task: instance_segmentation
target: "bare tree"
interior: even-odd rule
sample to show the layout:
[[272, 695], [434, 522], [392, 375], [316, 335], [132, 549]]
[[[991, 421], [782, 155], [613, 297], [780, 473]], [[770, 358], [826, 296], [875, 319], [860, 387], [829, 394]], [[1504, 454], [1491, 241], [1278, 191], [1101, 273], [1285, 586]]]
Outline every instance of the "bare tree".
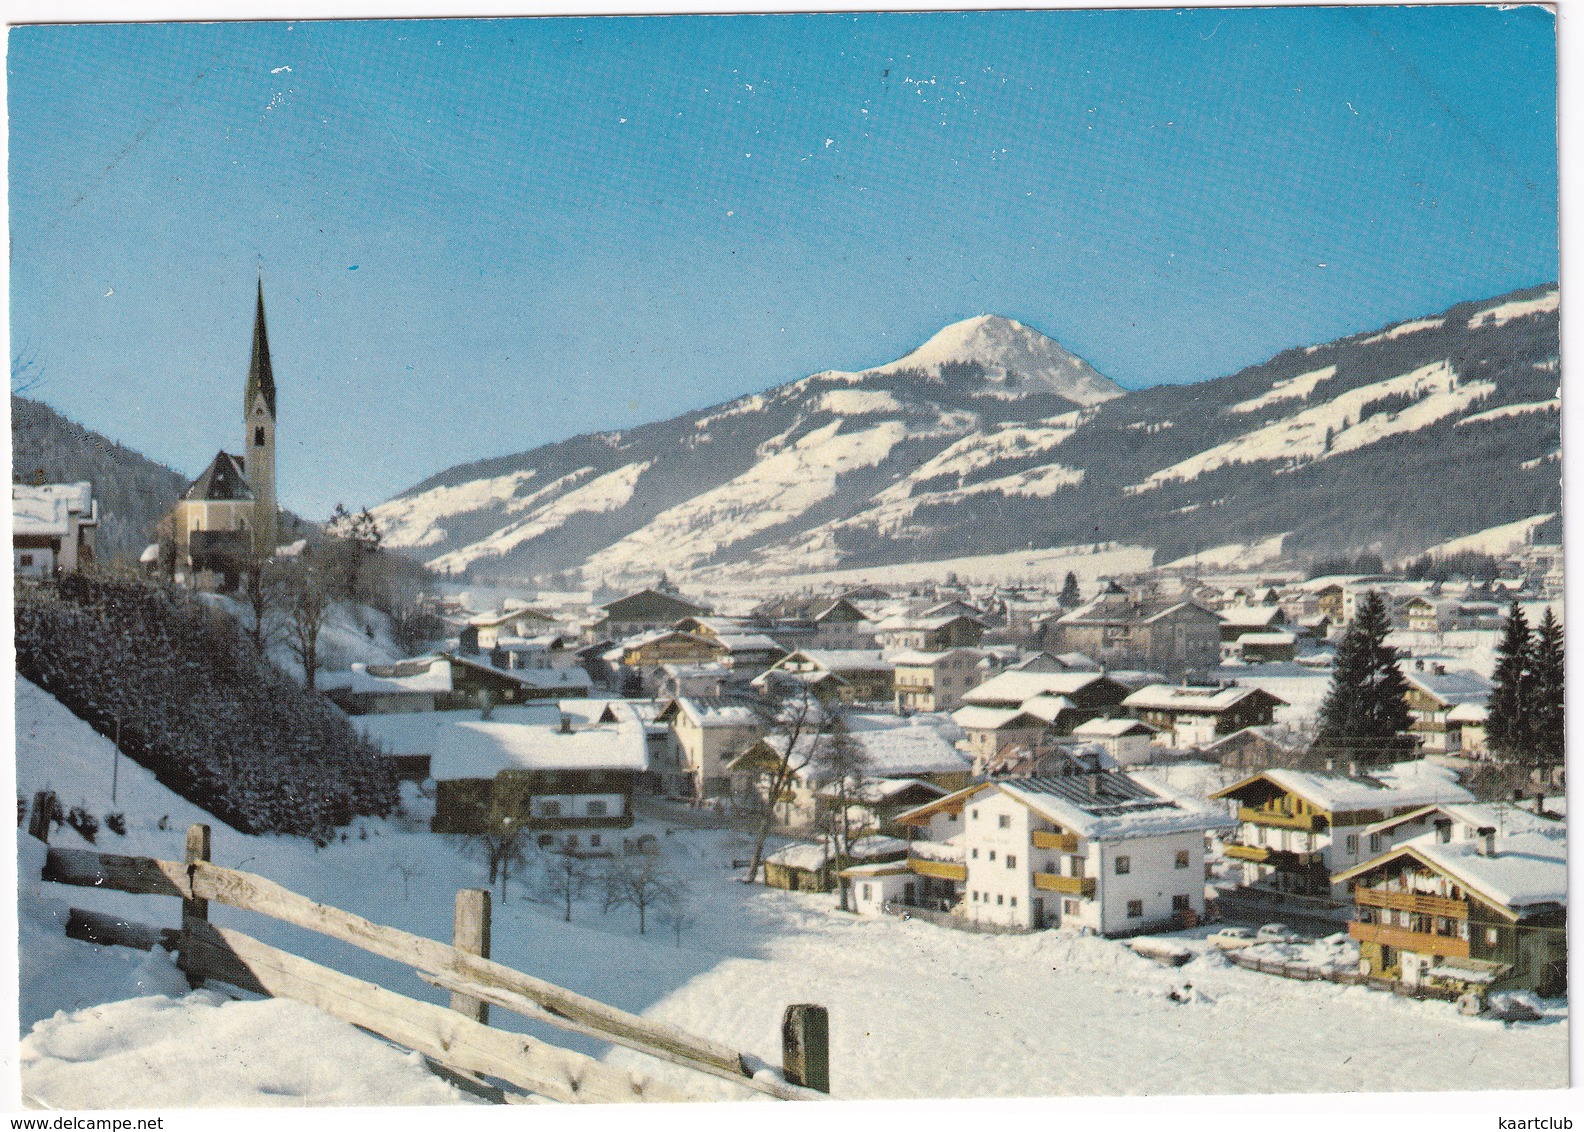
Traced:
[[836, 713], [821, 701], [805, 681], [795, 680], [769, 681], [764, 694], [754, 707], [764, 726], [764, 737], [739, 762], [758, 774], [764, 807], [744, 883], [754, 883], [763, 864], [765, 844], [775, 821], [776, 806], [790, 801], [792, 788], [800, 775], [819, 757], [826, 746]]
[[637, 911], [640, 934], [645, 934], [648, 909], [658, 906], [664, 906], [668, 900], [675, 900], [682, 883], [665, 865], [660, 855], [641, 854], [622, 858], [616, 861], [605, 875], [606, 894], [605, 903], [607, 909], [629, 905]]
[[545, 896], [562, 904], [565, 922], [572, 922], [573, 901], [582, 896], [595, 875], [584, 860], [575, 854], [564, 850], [545, 857], [541, 871], [540, 890]]
[[332, 595], [322, 576], [322, 571], [310, 560], [299, 558], [289, 562], [281, 574], [284, 591], [283, 607], [286, 618], [286, 633], [288, 646], [303, 668], [306, 688], [311, 691], [316, 688], [316, 674], [320, 664], [320, 638], [332, 608]]
[[480, 828], [469, 835], [469, 841], [481, 851], [489, 867], [489, 884], [499, 881], [502, 901], [506, 898], [507, 887], [512, 866], [525, 864], [524, 850], [529, 836], [528, 807], [531, 795], [522, 776], [503, 771], [492, 782], [489, 803]]
[[408, 859], [404, 859], [393, 863], [391, 868], [401, 876], [404, 902], [409, 899], [411, 882], [423, 876], [424, 872], [423, 866], [419, 862]]
[[241, 593], [242, 600], [249, 613], [248, 621], [244, 628], [256, 651], [262, 656], [284, 631], [280, 616], [286, 596], [286, 589], [282, 572], [269, 551], [253, 550], [249, 555]]
[[361, 596], [366, 562], [379, 551], [383, 536], [377, 522], [367, 508], [354, 514], [339, 502], [324, 528], [326, 538], [319, 549], [329, 563], [338, 588], [349, 600], [358, 600]]
[[678, 949], [683, 932], [694, 925], [696, 921], [691, 914], [691, 891], [686, 882], [678, 878], [669, 890], [664, 893], [662, 899], [657, 918], [661, 925], [671, 929]]
[[[854, 739], [849, 729], [844, 712], [833, 707], [824, 741], [815, 751], [814, 776], [825, 798], [824, 830], [839, 868], [849, 860], [854, 841], [871, 831], [867, 822], [861, 819], [855, 820], [854, 812], [867, 801], [867, 788], [871, 783], [872, 760], [863, 746]], [[849, 887], [844, 880], [840, 886], [840, 908], [848, 911]]]

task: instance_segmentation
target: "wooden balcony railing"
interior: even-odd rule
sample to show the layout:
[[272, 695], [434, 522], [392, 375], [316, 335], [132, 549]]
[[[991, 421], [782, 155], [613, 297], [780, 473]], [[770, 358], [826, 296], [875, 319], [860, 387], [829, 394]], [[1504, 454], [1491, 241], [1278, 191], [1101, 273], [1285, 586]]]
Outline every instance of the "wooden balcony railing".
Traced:
[[1320, 815], [1292, 815], [1244, 806], [1239, 806], [1238, 820], [1266, 826], [1306, 831], [1324, 831], [1329, 827], [1326, 819]]
[[1225, 856], [1232, 859], [1261, 863], [1267, 862], [1271, 854], [1271, 850], [1267, 847], [1255, 846], [1233, 843], [1225, 844], [1224, 850]]
[[1033, 884], [1036, 889], [1089, 898], [1094, 896], [1096, 889], [1096, 878], [1086, 878], [1068, 877], [1050, 873], [1036, 872], [1033, 876]]
[[1468, 908], [1464, 901], [1424, 894], [1385, 891], [1380, 889], [1358, 888], [1353, 894], [1357, 905], [1393, 909], [1453, 919], [1468, 919]]
[[1469, 942], [1461, 938], [1430, 933], [1418, 932], [1396, 926], [1350, 921], [1348, 926], [1349, 934], [1354, 940], [1381, 944], [1416, 953], [1467, 958], [1470, 954]]
[[1078, 852], [1078, 838], [1076, 834], [1070, 834], [1036, 830], [1032, 834], [1032, 845], [1036, 848], [1057, 850], [1071, 852]]
[[910, 871], [920, 876], [955, 881], [965, 881], [967, 877], [966, 864], [933, 860], [910, 855], [907, 862]]
[[1295, 852], [1267, 846], [1256, 846], [1233, 842], [1225, 845], [1224, 852], [1228, 858], [1272, 865], [1279, 869], [1307, 869], [1323, 862], [1323, 853], [1319, 851]]

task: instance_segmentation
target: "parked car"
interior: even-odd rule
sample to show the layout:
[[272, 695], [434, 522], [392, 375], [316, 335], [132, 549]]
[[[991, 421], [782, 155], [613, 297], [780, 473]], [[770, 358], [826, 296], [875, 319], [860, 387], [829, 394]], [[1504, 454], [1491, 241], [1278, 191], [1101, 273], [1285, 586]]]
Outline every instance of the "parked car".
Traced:
[[1285, 924], [1279, 923], [1269, 923], [1260, 927], [1255, 934], [1255, 941], [1259, 943], [1293, 943], [1302, 942], [1301, 937]]
[[1232, 950], [1252, 946], [1256, 941], [1254, 932], [1248, 928], [1236, 927], [1225, 927], [1211, 934], [1207, 938], [1209, 943], [1216, 948], [1223, 950]]

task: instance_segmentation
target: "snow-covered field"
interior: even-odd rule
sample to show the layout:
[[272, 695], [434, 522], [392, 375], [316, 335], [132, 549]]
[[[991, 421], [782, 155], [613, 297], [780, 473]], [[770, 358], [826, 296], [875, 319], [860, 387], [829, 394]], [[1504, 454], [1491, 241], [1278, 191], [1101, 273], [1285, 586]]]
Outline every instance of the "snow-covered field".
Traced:
[[1468, 552], [1487, 554], [1499, 557], [1510, 553], [1527, 542], [1532, 529], [1554, 518], [1555, 513], [1545, 513], [1487, 529], [1428, 548], [1427, 553], [1433, 556], [1442, 557]]
[[[742, 834], [642, 823], [632, 833], [655, 832], [669, 866], [689, 881], [691, 926], [639, 935], [630, 909], [602, 914], [592, 895], [577, 902], [571, 924], [516, 881], [495, 910], [494, 953], [498, 960], [629, 1010], [646, 1013], [777, 1063], [781, 1012], [789, 1002], [821, 1002], [830, 1008], [834, 1094], [842, 1098], [1558, 1088], [1568, 1080], [1565, 1008], [1555, 1006], [1542, 1023], [1510, 1026], [1461, 1016], [1448, 1004], [1403, 1000], [1362, 988], [1288, 981], [1238, 969], [1208, 951], [1176, 970], [1136, 955], [1119, 942], [1052, 932], [1015, 936], [975, 935], [914, 921], [860, 919], [833, 911], [833, 897], [742, 886], [728, 863], [744, 855]], [[211, 995], [187, 996], [163, 958], [66, 940], [59, 930], [67, 903], [167, 926], [176, 923], [176, 902], [41, 884], [37, 879], [43, 849], [29, 843], [20, 850], [24, 1088], [63, 1106], [134, 1103], [93, 1091], [108, 1080], [150, 1089], [150, 1104], [387, 1103], [444, 1099], [407, 1055], [289, 1003], [225, 1005]], [[323, 852], [295, 839], [245, 836], [212, 821], [215, 862], [268, 876], [312, 897], [434, 938], [449, 938], [454, 892], [484, 883], [485, 866], [424, 826], [421, 800], [410, 794], [411, 816], [360, 824]], [[127, 814], [128, 834], [99, 833], [102, 850], [175, 856], [187, 824], [205, 816], [123, 759], [116, 803], [109, 801], [113, 749], [38, 689], [17, 681], [18, 790], [56, 789], [65, 805]], [[410, 973], [341, 944], [214, 905], [215, 921], [430, 1002], [441, 996]], [[159, 1093], [148, 1071], [177, 1077], [200, 1069], [216, 1078], [215, 1093]], [[738, 1095], [730, 1084], [646, 1061], [643, 1069], [722, 1099]], [[174, 1042], [198, 1043], [212, 1034], [217, 1054], [197, 1065], [167, 1060]], [[572, 1047], [634, 1065], [642, 1058], [570, 1035], [533, 1031]], [[338, 1069], [334, 1081], [311, 1071], [299, 1053], [329, 1049]], [[533, 1026], [499, 1012], [497, 1023], [529, 1031]], [[64, 828], [56, 844], [83, 844]]]

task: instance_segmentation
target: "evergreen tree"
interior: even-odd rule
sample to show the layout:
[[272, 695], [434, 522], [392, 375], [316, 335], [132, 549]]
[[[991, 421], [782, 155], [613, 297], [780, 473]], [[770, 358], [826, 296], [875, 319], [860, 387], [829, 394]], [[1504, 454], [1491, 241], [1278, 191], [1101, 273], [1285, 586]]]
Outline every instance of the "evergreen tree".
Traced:
[[1331, 686], [1321, 708], [1317, 736], [1311, 751], [1320, 757], [1351, 760], [1363, 763], [1385, 763], [1408, 756], [1415, 746], [1407, 733], [1412, 721], [1405, 697], [1409, 688], [1398, 666], [1398, 653], [1383, 642], [1391, 626], [1381, 594], [1371, 590], [1363, 600], [1339, 647]]
[[1518, 758], [1527, 744], [1527, 721], [1531, 701], [1530, 688], [1533, 666], [1531, 633], [1518, 602], [1515, 598], [1510, 607], [1502, 638], [1497, 649], [1498, 660], [1488, 704], [1487, 737], [1492, 751], [1501, 759]]
[[1537, 768], [1548, 769], [1562, 764], [1565, 750], [1564, 685], [1565, 677], [1563, 631], [1548, 605], [1536, 631], [1532, 648], [1532, 674], [1529, 704], [1526, 711], [1529, 753]]
[[1078, 606], [1081, 601], [1078, 582], [1074, 572], [1068, 571], [1063, 586], [1057, 599], [1061, 605], [1069, 608]]

